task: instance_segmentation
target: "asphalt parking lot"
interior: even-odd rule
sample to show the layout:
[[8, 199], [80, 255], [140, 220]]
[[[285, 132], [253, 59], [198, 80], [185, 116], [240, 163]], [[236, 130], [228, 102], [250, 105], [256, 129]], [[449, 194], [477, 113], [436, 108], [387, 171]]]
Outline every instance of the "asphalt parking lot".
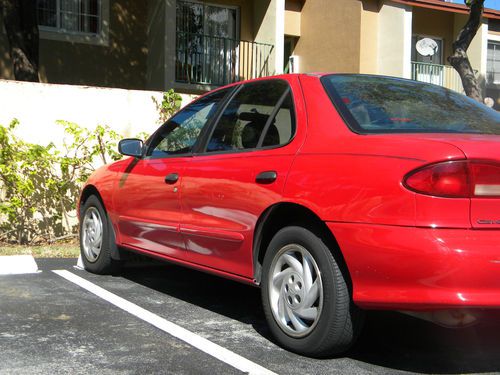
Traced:
[[[283, 350], [272, 343], [260, 305], [259, 289], [172, 265], [148, 262], [128, 267], [115, 276], [97, 276], [75, 268], [76, 259], [37, 259], [38, 273], [0, 276], [0, 374], [125, 374], [158, 373], [181, 374], [235, 374], [244, 372], [239, 365], [254, 373], [305, 374], [432, 373], [500, 373], [500, 317], [490, 313], [481, 324], [462, 330], [449, 330], [398, 313], [372, 312], [368, 314], [364, 330], [356, 346], [345, 357], [320, 360], [302, 357]], [[105, 290], [101, 297], [66, 278], [75, 276], [95, 290]], [[114, 299], [129, 307], [129, 312], [112, 303]], [[157, 327], [165, 324], [169, 333]], [[105, 297], [110, 291], [115, 297]], [[192, 341], [183, 341], [183, 337], [189, 337]]]

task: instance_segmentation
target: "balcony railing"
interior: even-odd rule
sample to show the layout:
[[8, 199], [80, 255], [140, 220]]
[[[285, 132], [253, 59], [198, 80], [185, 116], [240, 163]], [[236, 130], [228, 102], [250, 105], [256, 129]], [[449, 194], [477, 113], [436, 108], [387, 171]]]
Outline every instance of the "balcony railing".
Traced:
[[205, 84], [218, 86], [243, 80], [267, 76], [272, 74], [270, 59], [274, 46], [269, 44], [236, 40], [205, 35], [182, 32], [177, 32], [176, 51], [176, 81], [193, 84]]
[[464, 93], [462, 83], [459, 75], [452, 66], [416, 62], [412, 62], [412, 79], [423, 82], [431, 83], [442, 86], [460, 93]]

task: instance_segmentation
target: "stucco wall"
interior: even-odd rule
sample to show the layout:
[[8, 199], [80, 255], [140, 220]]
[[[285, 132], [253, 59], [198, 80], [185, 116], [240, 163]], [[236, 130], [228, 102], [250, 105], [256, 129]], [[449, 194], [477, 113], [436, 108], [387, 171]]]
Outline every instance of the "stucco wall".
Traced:
[[284, 46], [284, 24], [285, 0], [253, 0], [253, 19], [254, 41], [257, 42], [269, 44], [274, 46], [272, 53], [269, 59], [269, 65], [271, 68], [271, 74], [279, 74], [283, 72]]
[[376, 74], [378, 71], [378, 60], [377, 56], [378, 42], [378, 18], [379, 4], [378, 0], [363, 0], [362, 4], [361, 17], [360, 42], [360, 73], [367, 74]]
[[147, 46], [148, 50], [147, 61], [146, 84], [146, 88], [152, 90], [163, 90], [165, 85], [165, 55], [166, 51], [165, 47], [166, 43], [166, 37], [165, 33], [166, 27], [166, 19], [165, 15], [166, 9], [166, 0], [149, 0], [148, 5], [147, 30]]
[[[109, 0], [109, 45], [99, 45], [76, 42], [65, 34], [60, 36], [67, 37], [68, 41], [47, 39], [40, 36], [39, 74], [41, 82], [72, 84], [81, 84], [105, 87], [116, 87], [132, 89], [146, 89], [146, 76], [147, 66], [146, 57], [148, 52], [146, 35], [147, 19], [147, 2], [130, 0]], [[2, 20], [0, 20], [0, 79], [13, 79], [12, 67], [8, 50], [8, 45]]]
[[[53, 142], [57, 145], [62, 143], [63, 135], [62, 127], [56, 124], [57, 120], [71, 121], [93, 130], [99, 124], [108, 126], [125, 136], [132, 136], [142, 132], [152, 133], [158, 126], [158, 112], [151, 96], [161, 102], [162, 92], [101, 88], [83, 86], [34, 83], [0, 80], [0, 102], [2, 106], [0, 113], [0, 124], [7, 125], [12, 119], [17, 118], [21, 123], [16, 133], [27, 141], [44, 145]], [[183, 95], [183, 106], [192, 100], [193, 96]]]
[[135, 89], [144, 89], [146, 85], [146, 66], [147, 44], [146, 33], [147, 3], [142, 1], [124, 0], [111, 0], [110, 7], [109, 47], [63, 41], [40, 39], [40, 77], [42, 82], [74, 84], [82, 84], [96, 86], [105, 86]]
[[380, 8], [378, 23], [378, 44], [377, 49], [378, 73], [384, 75], [408, 78], [411, 76], [411, 58], [412, 8], [404, 5], [388, 1]]
[[301, 36], [295, 48], [294, 54], [300, 56], [300, 72], [322, 71], [345, 72], [358, 72], [360, 65], [360, 41], [361, 1], [343, 0], [309, 0], [303, 5], [301, 17]]

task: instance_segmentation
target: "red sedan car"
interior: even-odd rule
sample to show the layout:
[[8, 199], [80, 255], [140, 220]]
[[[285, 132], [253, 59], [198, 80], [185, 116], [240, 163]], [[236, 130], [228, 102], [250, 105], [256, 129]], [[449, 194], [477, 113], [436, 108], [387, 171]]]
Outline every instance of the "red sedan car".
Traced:
[[261, 287], [263, 307], [273, 336], [283, 347], [308, 356], [328, 356], [343, 352], [353, 343], [360, 329], [364, 309], [385, 309], [405, 311], [445, 324], [458, 325], [470, 322], [479, 309], [500, 307], [500, 114], [474, 101], [441, 87], [395, 78], [360, 75], [331, 74], [327, 75], [286, 75], [238, 83], [210, 92], [190, 104], [161, 126], [145, 143], [134, 138], [120, 141], [120, 152], [130, 157], [98, 169], [86, 183], [80, 198], [81, 253], [86, 270], [97, 273], [109, 273], [123, 258], [126, 249]]

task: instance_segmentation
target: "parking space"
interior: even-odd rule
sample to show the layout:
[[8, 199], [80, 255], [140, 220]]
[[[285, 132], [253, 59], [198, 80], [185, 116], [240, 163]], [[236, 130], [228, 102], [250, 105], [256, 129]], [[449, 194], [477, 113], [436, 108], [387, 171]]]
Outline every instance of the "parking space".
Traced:
[[[488, 315], [482, 324], [463, 330], [449, 330], [396, 313], [375, 312], [368, 315], [364, 331], [358, 343], [345, 357], [321, 360], [305, 358], [283, 350], [272, 343], [261, 308], [259, 289], [176, 266], [149, 262], [126, 268], [117, 276], [97, 276], [74, 268], [75, 260], [36, 260], [40, 273], [33, 274], [0, 276], [0, 373], [104, 373], [123, 373], [230, 374], [243, 372], [229, 358], [241, 358], [240, 363], [248, 360], [250, 373], [274, 372], [281, 374], [346, 374], [417, 372], [422, 373], [467, 373], [500, 372], [500, 324], [493, 313]], [[126, 304], [137, 306], [139, 312], [136, 316], [57, 274], [52, 270], [64, 270], [123, 299]], [[201, 344], [186, 343], [184, 336], [177, 338], [144, 320], [145, 315], [157, 316], [158, 320], [189, 331]], [[204, 345], [213, 345], [217, 350], [211, 353]]]

